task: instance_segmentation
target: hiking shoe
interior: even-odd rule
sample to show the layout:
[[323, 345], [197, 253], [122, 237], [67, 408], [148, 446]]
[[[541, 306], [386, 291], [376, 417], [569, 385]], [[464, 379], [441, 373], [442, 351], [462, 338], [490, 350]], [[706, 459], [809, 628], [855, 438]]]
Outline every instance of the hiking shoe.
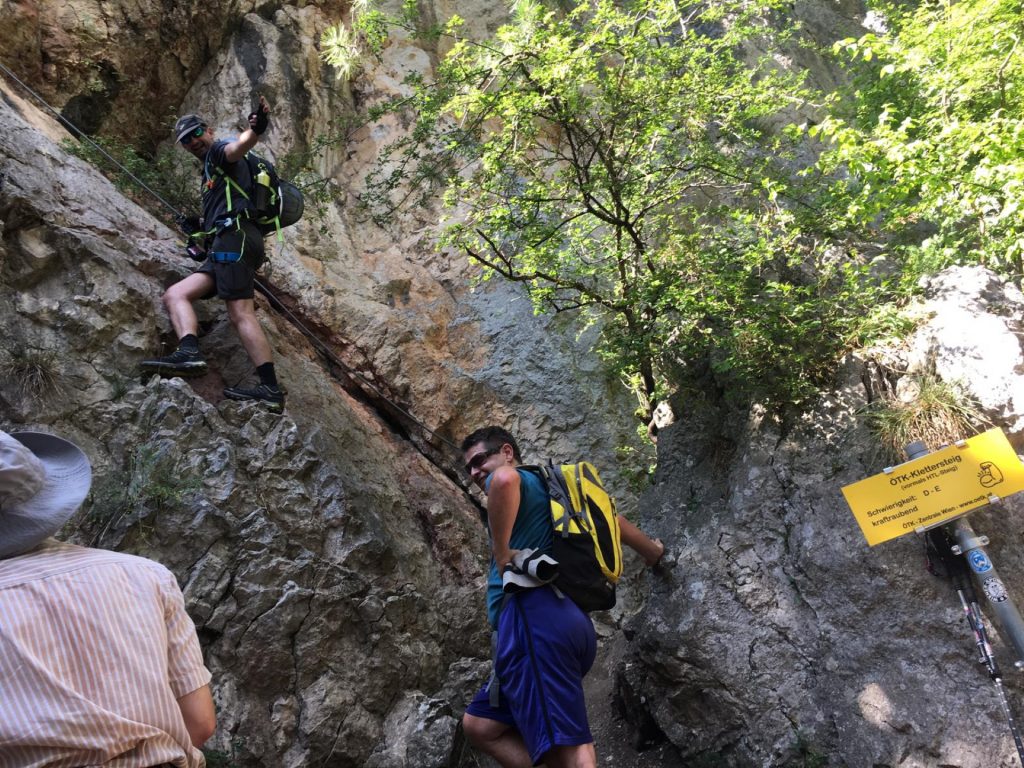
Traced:
[[167, 356], [141, 361], [140, 366], [143, 372], [152, 373], [157, 373], [163, 376], [181, 376], [186, 377], [201, 376], [207, 372], [207, 364], [200, 353], [195, 351], [179, 349]]
[[226, 398], [242, 401], [259, 401], [265, 404], [268, 409], [276, 413], [282, 413], [284, 406], [285, 394], [282, 389], [261, 383], [252, 388], [238, 387], [229, 387], [224, 389], [223, 393]]

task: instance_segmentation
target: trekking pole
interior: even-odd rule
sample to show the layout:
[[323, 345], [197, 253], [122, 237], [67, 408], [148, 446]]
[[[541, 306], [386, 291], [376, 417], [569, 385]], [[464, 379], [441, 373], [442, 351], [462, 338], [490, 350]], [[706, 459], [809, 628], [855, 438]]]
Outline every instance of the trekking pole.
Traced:
[[[996, 688], [997, 698], [1006, 719], [1022, 766], [1024, 766], [1024, 742], [1019, 731], [1003, 685], [1001, 672], [990, 645], [976, 591], [969, 570], [974, 571], [980, 579], [984, 576], [983, 587], [990, 604], [997, 609], [1002, 626], [1013, 645], [1018, 657], [1013, 666], [1019, 669], [1023, 667], [1024, 623], [1021, 617], [983, 548], [988, 542], [987, 537], [978, 537], [965, 518], [961, 517], [949, 523], [925, 531], [926, 548], [931, 567], [937, 559], [956, 591], [968, 625], [974, 637], [979, 656], [978, 661], [985, 666]], [[904, 448], [909, 460], [926, 455], [929, 451], [924, 442], [916, 441]], [[931, 572], [939, 575], [934, 568], [928, 567]]]
[[[953, 554], [963, 556], [978, 579], [990, 607], [995, 614], [1003, 635], [1008, 639], [1016, 653], [1015, 668], [1024, 669], [1024, 620], [1009, 594], [993, 563], [983, 548], [989, 543], [988, 537], [977, 535], [966, 518], [962, 516], [943, 525], [954, 542]], [[915, 441], [907, 446], [905, 450], [909, 459], [916, 459], [930, 452], [923, 442]]]
[[1009, 595], [1008, 591], [983, 547], [988, 544], [988, 538], [976, 534], [966, 519], [960, 518], [949, 524], [956, 542], [952, 550], [954, 554], [963, 556], [977, 576], [990, 606], [1016, 651], [1017, 659], [1013, 664], [1019, 669], [1024, 668], [1024, 620]]
[[1024, 746], [1003, 685], [1001, 672], [989, 642], [977, 596], [968, 570], [963, 559], [954, 550], [958, 548], [952, 541], [946, 528], [940, 527], [925, 532], [929, 557], [934, 554], [938, 558], [951, 581], [960, 601], [966, 621], [974, 636], [979, 655], [978, 662], [986, 666], [989, 675], [996, 687], [997, 697], [1011, 732], [1022, 765], [1024, 765]]

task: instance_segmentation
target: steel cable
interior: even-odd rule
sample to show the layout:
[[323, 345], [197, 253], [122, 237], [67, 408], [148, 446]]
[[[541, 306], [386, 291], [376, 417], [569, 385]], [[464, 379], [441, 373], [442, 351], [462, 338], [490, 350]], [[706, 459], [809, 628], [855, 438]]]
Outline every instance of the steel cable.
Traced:
[[[457, 451], [458, 447], [451, 441], [419, 420], [408, 411], [395, 403], [381, 389], [341, 360], [262, 282], [256, 278], [255, 287], [268, 298], [278, 311], [286, 317], [328, 360], [342, 369], [351, 377], [370, 389], [396, 411], [430, 435], [435, 437], [449, 447]], [[183, 215], [174, 206], [130, 171], [47, 102], [35, 91], [14, 74], [7, 66], [0, 62], [0, 70], [41, 104], [78, 138], [85, 141], [141, 188], [145, 190], [175, 215]]]

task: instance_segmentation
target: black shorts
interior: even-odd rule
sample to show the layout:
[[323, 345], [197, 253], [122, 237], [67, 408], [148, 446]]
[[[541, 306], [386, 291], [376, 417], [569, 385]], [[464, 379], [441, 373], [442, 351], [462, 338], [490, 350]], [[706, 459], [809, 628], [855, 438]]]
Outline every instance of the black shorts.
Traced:
[[[255, 275], [265, 259], [264, 238], [253, 222], [243, 221], [237, 226], [229, 227], [216, 235], [208, 252], [210, 256], [198, 267], [197, 272], [211, 275], [215, 282], [215, 288], [203, 298], [217, 297], [224, 300], [253, 299]], [[225, 258], [230, 259], [237, 255], [237, 260], [224, 261]]]

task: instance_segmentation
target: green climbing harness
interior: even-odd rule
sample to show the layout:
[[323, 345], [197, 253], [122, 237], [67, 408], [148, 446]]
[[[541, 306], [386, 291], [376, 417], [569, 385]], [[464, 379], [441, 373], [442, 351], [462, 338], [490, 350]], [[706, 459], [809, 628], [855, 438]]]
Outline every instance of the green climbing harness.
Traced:
[[[213, 166], [212, 171], [225, 180], [227, 211], [234, 212], [232, 189], [253, 205], [253, 213], [249, 216], [264, 236], [276, 231], [277, 240], [282, 241], [281, 229], [299, 221], [304, 211], [304, 201], [302, 193], [296, 186], [280, 178], [273, 163], [269, 160], [251, 151], [244, 156], [250, 170], [251, 187], [247, 191], [218, 166]], [[208, 159], [205, 176], [212, 179]]]

